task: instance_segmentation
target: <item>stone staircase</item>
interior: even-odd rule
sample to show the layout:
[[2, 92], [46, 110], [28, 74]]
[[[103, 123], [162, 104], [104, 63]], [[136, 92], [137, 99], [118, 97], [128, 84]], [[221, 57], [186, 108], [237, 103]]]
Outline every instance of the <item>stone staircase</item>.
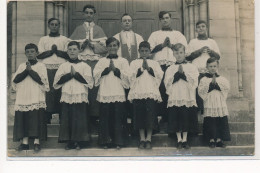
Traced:
[[[192, 148], [188, 150], [177, 150], [175, 146], [176, 144], [176, 137], [169, 137], [165, 132], [165, 127], [162, 126], [160, 132], [152, 136], [153, 146], [153, 150], [140, 150], [137, 148], [138, 140], [136, 136], [129, 136], [127, 140], [127, 146], [119, 150], [113, 149], [103, 149], [98, 146], [97, 143], [98, 136], [96, 131], [98, 123], [97, 121], [92, 123], [92, 140], [86, 147], [78, 151], [74, 150], [64, 150], [65, 144], [58, 142], [59, 127], [58, 120], [58, 115], [54, 115], [52, 122], [52, 124], [48, 125], [48, 140], [41, 143], [42, 149], [40, 153], [36, 153], [32, 150], [18, 152], [14, 149], [21, 143], [12, 141], [14, 112], [13, 108], [15, 96], [15, 93], [9, 91], [8, 122], [8, 156], [13, 157], [24, 156], [28, 156], [32, 157], [37, 156], [71, 156], [75, 157], [80, 156], [90, 157], [101, 156], [243, 156], [254, 155], [255, 116], [253, 111], [249, 111], [249, 103], [247, 99], [241, 98], [228, 98], [228, 106], [230, 114], [229, 118], [229, 122], [231, 134], [231, 141], [227, 142], [227, 146], [225, 149], [219, 148], [210, 149], [205, 142], [201, 133], [197, 136], [189, 136], [188, 140]], [[202, 117], [199, 117], [200, 127], [200, 133], [202, 130]], [[30, 148], [34, 148], [31, 140], [30, 144]]]

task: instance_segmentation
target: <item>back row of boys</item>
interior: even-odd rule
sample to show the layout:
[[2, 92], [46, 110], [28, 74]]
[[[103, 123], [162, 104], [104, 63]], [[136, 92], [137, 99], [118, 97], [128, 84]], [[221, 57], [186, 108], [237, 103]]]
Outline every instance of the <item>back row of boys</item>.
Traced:
[[[99, 143], [106, 148], [114, 146], [118, 148], [124, 145], [124, 137], [126, 114], [125, 103], [126, 97], [133, 103], [133, 122], [135, 129], [139, 130], [140, 139], [139, 148], [151, 148], [151, 139], [155, 118], [158, 114], [162, 116], [164, 121], [168, 121], [168, 132], [177, 136], [177, 148], [189, 148], [187, 141], [188, 132], [197, 132], [197, 106], [207, 116], [204, 120], [204, 135], [208, 138], [210, 147], [220, 146], [225, 147], [223, 140], [230, 140], [227, 118], [228, 113], [225, 101], [229, 88], [228, 80], [216, 74], [220, 57], [220, 52], [216, 42], [207, 36], [207, 24], [203, 21], [197, 22], [196, 29], [198, 36], [187, 45], [186, 38], [179, 32], [171, 29], [171, 13], [164, 11], [159, 12], [159, 18], [162, 25], [162, 29], [152, 33], [147, 42], [139, 35], [132, 31], [132, 19], [130, 15], [124, 14], [121, 19], [122, 31], [114, 36], [108, 39], [102, 29], [93, 22], [96, 11], [92, 5], [87, 5], [82, 9], [86, 19], [84, 23], [77, 27], [69, 39], [59, 34], [60, 22], [57, 18], [48, 19], [48, 26], [50, 30], [50, 34], [41, 38], [37, 48], [32, 44], [28, 44], [25, 49], [28, 62], [20, 65], [13, 79], [14, 87], [19, 87], [21, 92], [17, 91], [15, 110], [14, 141], [23, 140], [18, 150], [29, 149], [28, 138], [34, 137], [34, 151], [40, 151], [40, 140], [47, 140], [46, 123], [42, 120], [47, 117], [49, 123], [53, 113], [61, 113], [59, 142], [67, 142], [65, 149], [82, 148], [81, 142], [90, 141], [89, 128], [89, 118], [87, 114], [99, 116]], [[198, 82], [204, 75], [207, 79], [201, 81], [201, 88], [196, 92]], [[40, 95], [36, 89], [38, 84], [45, 93]], [[37, 60], [33, 58], [35, 49], [37, 58], [41, 62], [36, 68]], [[19, 85], [23, 81], [30, 79], [35, 82]], [[155, 110], [157, 102], [161, 102], [159, 112]], [[46, 77], [42, 64], [47, 68]], [[95, 87], [93, 88], [93, 82], [92, 75], [95, 81]], [[77, 103], [89, 103], [88, 107], [84, 104]], [[132, 107], [129, 102], [126, 107]], [[191, 60], [192, 64], [186, 62]], [[203, 99], [205, 106], [203, 110]], [[87, 88], [92, 89], [86, 92]], [[217, 129], [220, 128], [221, 134]]]

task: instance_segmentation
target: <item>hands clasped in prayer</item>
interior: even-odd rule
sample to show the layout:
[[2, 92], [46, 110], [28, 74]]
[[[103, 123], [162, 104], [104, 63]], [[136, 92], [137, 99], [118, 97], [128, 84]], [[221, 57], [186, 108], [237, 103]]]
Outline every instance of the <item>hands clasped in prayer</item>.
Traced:
[[181, 79], [185, 80], [186, 81], [187, 81], [186, 76], [183, 69], [183, 67], [180, 63], [178, 70], [174, 75], [174, 78], [173, 83], [174, 83], [180, 80]]
[[114, 75], [118, 77], [119, 79], [121, 74], [121, 73], [119, 69], [115, 67], [113, 60], [111, 58], [110, 62], [109, 67], [105, 68], [103, 72], [102, 71], [101, 76], [103, 76], [109, 74], [110, 71], [113, 71]]

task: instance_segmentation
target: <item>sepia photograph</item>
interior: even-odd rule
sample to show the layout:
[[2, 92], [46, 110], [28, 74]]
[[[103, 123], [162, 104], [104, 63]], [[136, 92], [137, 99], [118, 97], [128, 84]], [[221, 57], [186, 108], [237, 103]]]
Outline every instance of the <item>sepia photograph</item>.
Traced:
[[7, 104], [6, 121], [7, 137], [7, 159], [59, 157], [89, 158], [94, 157], [146, 157], [191, 158], [191, 156], [219, 156], [223, 158], [231, 156], [255, 156], [255, 9], [254, 0], [109, 0], [25, 1], [17, 1], [7, 1]]

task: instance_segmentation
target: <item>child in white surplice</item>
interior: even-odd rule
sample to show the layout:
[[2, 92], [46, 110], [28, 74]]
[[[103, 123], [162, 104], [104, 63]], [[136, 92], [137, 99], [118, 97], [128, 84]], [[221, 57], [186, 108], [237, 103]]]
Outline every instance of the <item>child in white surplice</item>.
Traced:
[[17, 149], [18, 151], [25, 150], [29, 150], [28, 138], [34, 138], [34, 149], [37, 153], [41, 148], [40, 145], [40, 141], [47, 140], [47, 128], [45, 110], [46, 109], [45, 92], [49, 90], [49, 85], [47, 76], [47, 72], [46, 68], [44, 64], [37, 61], [36, 57], [38, 54], [38, 47], [34, 44], [30, 43], [25, 46], [25, 54], [29, 61], [20, 64], [13, 78], [12, 83], [13, 87], [16, 91], [15, 112], [15, 116], [13, 136], [13, 140], [16, 141], [22, 140], [21, 145]]
[[[150, 59], [150, 55], [151, 51], [150, 48], [150, 44], [146, 41], [140, 42], [139, 49], [140, 59], [135, 60], [131, 62], [130, 67], [131, 71], [130, 80], [130, 91], [128, 96], [128, 100], [132, 101], [134, 108], [134, 126], [136, 130], [139, 130], [140, 139], [139, 148], [142, 149], [146, 148], [151, 149], [152, 148], [151, 141], [152, 131], [154, 123], [156, 116], [156, 111], [157, 103], [162, 101], [159, 89], [160, 84], [163, 76], [163, 72], [158, 62]], [[147, 135], [145, 136], [145, 130]]]
[[78, 55], [80, 50], [80, 46], [78, 42], [73, 41], [68, 44], [68, 49], [67, 51], [70, 58], [67, 62], [63, 63], [59, 68], [55, 76], [54, 83], [54, 88], [57, 89], [62, 88], [61, 103], [61, 115], [59, 137], [59, 142], [67, 142], [65, 149], [81, 149], [83, 142], [87, 142], [90, 140], [89, 125], [89, 116], [87, 112], [88, 96], [88, 89], [91, 89], [93, 86], [93, 80], [90, 66], [83, 62], [78, 59]]
[[207, 67], [208, 71], [200, 81], [198, 89], [199, 95], [203, 99], [204, 103], [204, 115], [203, 132], [204, 136], [209, 142], [209, 147], [214, 148], [215, 146], [220, 147], [225, 147], [224, 141], [230, 141], [230, 134], [228, 122], [228, 118], [227, 117], [229, 113], [228, 112], [226, 101], [228, 93], [230, 88], [229, 83], [225, 77], [217, 75], [218, 66], [219, 68], [219, 63], [216, 58], [212, 57], [207, 60]]
[[168, 109], [168, 133], [172, 134], [176, 133], [177, 137], [177, 148], [179, 149], [184, 148], [188, 150], [189, 146], [187, 142], [187, 138], [188, 132], [193, 132], [197, 130], [197, 121], [194, 117], [192, 109], [197, 106], [195, 96], [195, 90], [198, 85], [198, 76], [199, 74], [197, 68], [193, 65], [185, 61], [185, 46], [179, 43], [173, 46], [174, 55], [176, 58], [176, 63], [171, 65], [167, 70], [165, 76], [164, 83], [166, 87], [166, 93], [169, 95], [167, 107]]
[[108, 56], [99, 60], [95, 67], [93, 72], [96, 86], [99, 86], [99, 88], [97, 96], [97, 100], [100, 104], [100, 111], [101, 111], [99, 119], [99, 136], [98, 141], [101, 146], [102, 144], [104, 148], [115, 146], [119, 149], [121, 146], [125, 145], [126, 131], [126, 113], [125, 104], [126, 100], [125, 89], [129, 89], [129, 79], [128, 81], [129, 66], [128, 61], [124, 58], [118, 57], [117, 53], [119, 46], [119, 41], [113, 37], [106, 40], [106, 45], [108, 52]]

